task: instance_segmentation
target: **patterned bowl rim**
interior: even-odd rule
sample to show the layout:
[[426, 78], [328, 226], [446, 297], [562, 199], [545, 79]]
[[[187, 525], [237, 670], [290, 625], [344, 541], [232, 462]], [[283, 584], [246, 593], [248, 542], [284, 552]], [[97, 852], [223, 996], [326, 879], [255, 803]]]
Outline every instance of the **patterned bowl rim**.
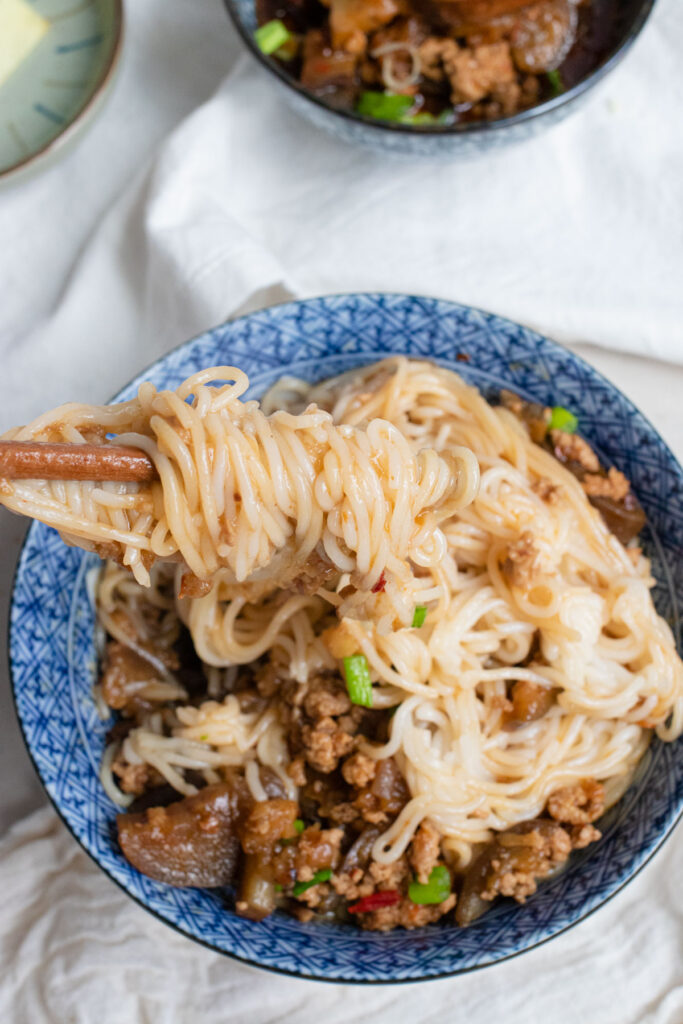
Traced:
[[[491, 968], [538, 949], [587, 920], [609, 903], [649, 865], [683, 819], [683, 788], [679, 787], [678, 804], [669, 809], [667, 820], [658, 837], [635, 868], [626, 870], [624, 877], [591, 908], [580, 913], [566, 924], [525, 946], [486, 962], [420, 976], [397, 978], [346, 978], [341, 976], [306, 974], [271, 964], [218, 947], [197, 935], [188, 932], [133, 893], [110, 872], [77, 834], [48, 788], [35, 756], [19, 711], [14, 671], [11, 655], [13, 626], [12, 613], [27, 546], [33, 533], [43, 525], [33, 521], [22, 541], [12, 579], [10, 606], [7, 627], [7, 657], [13, 708], [27, 754], [50, 803], [67, 830], [93, 863], [129, 898], [156, 919], [180, 935], [213, 952], [249, 966], [299, 980], [359, 986], [406, 985], [451, 978]], [[631, 416], [635, 416], [653, 433], [666, 456], [683, 477], [683, 468], [652, 423], [625, 394], [603, 374], [580, 356], [539, 332], [490, 311], [449, 300], [397, 292], [339, 292], [298, 300], [288, 300], [224, 321], [177, 345], [144, 368], [116, 393], [106, 404], [118, 401], [118, 396], [159, 367], [170, 357], [209, 334], [261, 315], [275, 314], [279, 311], [326, 300], [349, 299], [421, 301], [431, 301], [451, 311], [469, 312], [481, 316], [487, 323], [522, 329], [537, 342], [570, 358], [618, 395]]]
[[273, 75], [292, 92], [334, 117], [343, 121], [364, 125], [368, 128], [387, 135], [396, 135], [450, 138], [477, 135], [492, 135], [514, 125], [526, 124], [571, 102], [593, 87], [621, 61], [643, 30], [655, 5], [656, 0], [641, 0], [631, 24], [622, 37], [615, 40], [607, 56], [568, 90], [539, 104], [510, 116], [492, 121], [480, 121], [457, 125], [437, 127], [426, 125], [414, 125], [382, 121], [350, 111], [333, 107], [304, 87], [273, 60], [263, 53], [256, 44], [252, 34], [245, 26], [236, 0], [222, 0], [234, 27], [251, 54], [266, 71]]

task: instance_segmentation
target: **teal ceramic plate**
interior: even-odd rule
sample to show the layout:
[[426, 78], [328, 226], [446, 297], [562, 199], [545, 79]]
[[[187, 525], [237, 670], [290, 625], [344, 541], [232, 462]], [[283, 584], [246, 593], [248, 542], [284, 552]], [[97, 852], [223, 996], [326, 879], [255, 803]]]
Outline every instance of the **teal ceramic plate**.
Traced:
[[28, 5], [49, 24], [44, 36], [0, 87], [0, 185], [45, 164], [90, 121], [111, 84], [121, 45], [123, 13], [121, 0], [27, 0]]

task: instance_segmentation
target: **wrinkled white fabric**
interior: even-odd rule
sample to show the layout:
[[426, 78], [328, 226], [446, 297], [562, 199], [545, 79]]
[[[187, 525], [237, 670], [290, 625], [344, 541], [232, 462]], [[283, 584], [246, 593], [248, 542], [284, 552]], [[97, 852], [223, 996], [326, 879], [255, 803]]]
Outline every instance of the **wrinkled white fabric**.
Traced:
[[[212, 97], [175, 129], [150, 163], [143, 160], [149, 146], [208, 94], [208, 67], [220, 79], [225, 32], [225, 69], [238, 45], [212, 0], [138, 0], [129, 6], [129, 38], [118, 92], [83, 146], [43, 178], [0, 196], [0, 360], [4, 382], [0, 431], [66, 399], [104, 400], [147, 364], [187, 338], [231, 315], [288, 297], [358, 289], [420, 292], [475, 304], [530, 324], [563, 341], [602, 345], [591, 357], [647, 408], [681, 455], [679, 398], [683, 370], [639, 371], [636, 359], [616, 361], [615, 349], [683, 363], [683, 134], [681, 130], [683, 6], [679, 0], [662, 0], [637, 47], [575, 117], [524, 144], [465, 161], [428, 162], [377, 155], [339, 143], [295, 117], [250, 58], [243, 58]], [[148, 915], [98, 872], [50, 810], [45, 808], [21, 822], [0, 843], [0, 1019], [16, 1024], [196, 1024], [371, 1020], [377, 1024], [462, 1020], [470, 1024], [681, 1024], [683, 1020], [683, 833], [679, 832], [638, 879], [589, 921], [525, 957], [457, 979], [401, 987], [343, 988], [266, 975], [195, 946]], [[102, 221], [74, 265], [89, 222]], [[122, 180], [131, 178], [131, 185], [114, 201]]]

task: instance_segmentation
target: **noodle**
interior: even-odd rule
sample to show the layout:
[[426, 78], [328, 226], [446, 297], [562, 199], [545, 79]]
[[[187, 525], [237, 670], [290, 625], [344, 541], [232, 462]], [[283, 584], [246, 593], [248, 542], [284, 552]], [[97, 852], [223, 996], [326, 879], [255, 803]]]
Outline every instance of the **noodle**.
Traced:
[[[417, 84], [420, 78], [422, 70], [422, 63], [419, 52], [419, 48], [406, 41], [386, 43], [374, 49], [371, 53], [372, 58], [381, 58], [382, 80], [386, 89], [399, 92]], [[409, 57], [411, 66], [409, 72], [403, 76], [397, 75], [394, 68], [394, 58], [397, 53], [402, 53]]]
[[[407, 783], [411, 799], [373, 844], [373, 860], [388, 866], [402, 856], [425, 819], [437, 828], [453, 863], [463, 868], [492, 834], [540, 815], [554, 790], [586, 778], [603, 781], [610, 803], [621, 796], [653, 733], [670, 742], [683, 732], [683, 670], [670, 629], [653, 607], [648, 561], [633, 558], [608, 529], [577, 481], [549, 452], [536, 445], [508, 409], [495, 407], [448, 369], [399, 357], [311, 386], [286, 378], [260, 404], [239, 401], [247, 380], [228, 367], [197, 374], [172, 394], [143, 385], [136, 401], [108, 409], [67, 406], [17, 433], [16, 437], [85, 440], [97, 429], [121, 433], [116, 440], [146, 448], [159, 470], [161, 482], [146, 490], [105, 485], [17, 484], [3, 503], [54, 523], [72, 539], [118, 543], [138, 582], [110, 562], [99, 585], [99, 616], [110, 635], [144, 648], [144, 605], [154, 606], [163, 647], [172, 645], [181, 623], [187, 627], [207, 678], [206, 701], [189, 705], [177, 696], [162, 711], [146, 712], [122, 744], [126, 763], [150, 765], [182, 794], [196, 792], [185, 770], [202, 771], [207, 782], [229, 766], [241, 766], [254, 799], [265, 800], [264, 767], [277, 776], [292, 800], [298, 796], [276, 693], [250, 709], [233, 692], [239, 667], [266, 657], [276, 676], [303, 687], [320, 672], [338, 671], [342, 657], [364, 654], [371, 674], [374, 709], [395, 709], [385, 742], [361, 740], [361, 750], [376, 762], [393, 756]], [[508, 685], [530, 683], [553, 696], [547, 713], [510, 731], [505, 725]], [[214, 584], [208, 593], [172, 599], [187, 569]], [[182, 686], [182, 679], [141, 650], [159, 684]], [[181, 555], [184, 564], [144, 566], [147, 552], [160, 559]], [[428, 609], [424, 625], [411, 629], [417, 607]], [[214, 389], [207, 382], [228, 376], [237, 383]]]
[[[115, 435], [118, 443], [143, 449], [154, 462], [160, 481], [147, 487], [83, 482], [15, 481], [4, 488], [2, 504], [58, 528], [67, 542], [91, 547], [129, 567], [140, 584], [150, 585], [149, 568], [155, 559], [181, 559], [188, 572], [188, 583], [218, 579], [224, 584], [274, 580], [281, 584], [294, 581], [314, 555], [325, 565], [355, 574], [361, 589], [371, 589], [385, 569], [408, 578], [408, 557], [421, 564], [429, 551], [444, 544], [437, 524], [473, 498], [479, 475], [475, 458], [467, 449], [455, 449], [441, 457], [425, 446], [411, 447], [390, 422], [374, 419], [361, 428], [335, 424], [330, 414], [311, 405], [295, 416], [283, 410], [266, 417], [256, 401], [242, 402], [249, 379], [233, 367], [216, 367], [193, 375], [176, 390], [158, 393], [151, 383], [142, 384], [136, 400], [113, 406], [66, 405], [4, 436], [8, 439], [83, 443]], [[216, 380], [234, 380], [233, 384], [211, 387]]]

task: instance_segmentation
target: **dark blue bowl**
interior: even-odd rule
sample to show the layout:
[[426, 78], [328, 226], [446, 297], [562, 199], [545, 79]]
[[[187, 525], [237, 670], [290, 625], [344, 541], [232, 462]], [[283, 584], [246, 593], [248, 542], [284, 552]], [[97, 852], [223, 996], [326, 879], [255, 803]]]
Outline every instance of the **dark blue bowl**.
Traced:
[[[555, 936], [597, 909], [645, 864], [671, 831], [683, 806], [683, 744], [652, 744], [627, 795], [601, 821], [603, 840], [573, 858], [565, 873], [546, 883], [524, 907], [505, 901], [467, 930], [445, 923], [414, 932], [370, 933], [346, 926], [303, 924], [279, 912], [259, 925], [235, 916], [229, 894], [206, 890], [174, 889], [142, 876], [125, 861], [112, 834], [116, 810], [99, 783], [98, 768], [110, 722], [99, 720], [91, 694], [96, 672], [93, 611], [86, 584], [87, 571], [98, 564], [95, 557], [63, 544], [53, 529], [34, 523], [28, 534], [16, 575], [10, 621], [11, 671], [18, 714], [30, 755], [54, 805], [79, 842], [108, 875], [144, 907], [186, 935], [218, 951], [253, 964], [302, 977], [351, 982], [393, 982], [433, 978], [484, 967], [527, 950]], [[584, 361], [530, 330], [481, 311], [431, 299], [402, 296], [359, 294], [310, 300], [278, 306], [219, 327], [186, 344], [147, 369], [117, 397], [133, 398], [141, 380], [151, 380], [160, 388], [174, 388], [189, 375], [206, 366], [236, 363], [249, 374], [255, 397], [285, 372], [314, 381], [395, 353], [430, 359], [456, 370], [488, 395], [506, 387], [545, 404], [570, 406], [581, 418], [582, 430], [604, 458], [628, 474], [649, 518], [644, 542], [658, 582], [654, 595], [660, 612], [672, 623], [680, 646], [679, 610], [683, 601], [683, 472], [658, 434], [630, 402]], [[464, 352], [470, 362], [457, 361]]]
[[270, 73], [293, 108], [317, 126], [348, 142], [358, 143], [372, 149], [418, 156], [432, 156], [467, 153], [472, 154], [509, 142], [520, 141], [563, 119], [578, 107], [590, 89], [615, 67], [641, 32], [656, 0], [621, 0], [610, 44], [598, 65], [570, 89], [560, 95], [513, 116], [495, 121], [457, 125], [450, 127], [419, 126], [383, 122], [351, 112], [336, 110], [308, 91], [286, 72], [278, 62], [264, 55], [255, 43], [254, 34], [257, 24], [254, 0], [224, 0], [227, 11], [247, 47], [266, 71]]

